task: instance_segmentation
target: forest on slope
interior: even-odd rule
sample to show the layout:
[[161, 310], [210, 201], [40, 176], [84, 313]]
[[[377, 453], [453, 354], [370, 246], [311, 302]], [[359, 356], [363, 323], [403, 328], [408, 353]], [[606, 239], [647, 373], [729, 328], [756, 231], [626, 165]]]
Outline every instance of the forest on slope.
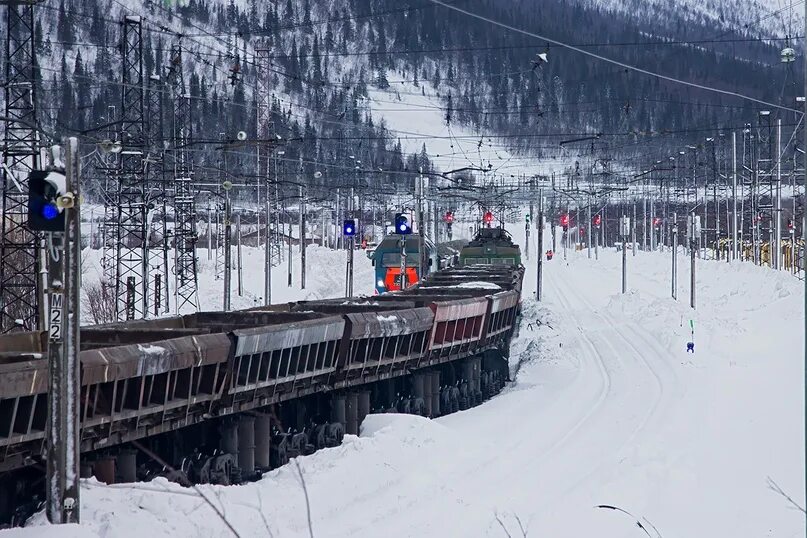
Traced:
[[[430, 167], [427, 141], [418, 153], [406, 156], [382, 117], [373, 117], [368, 102], [369, 86], [394, 91], [403, 82], [438, 94], [446, 120], [499, 139], [513, 152], [540, 157], [555, 154], [562, 138], [599, 134], [596, 150], [624, 160], [647, 154], [647, 147], [679, 144], [704, 137], [704, 132], [737, 127], [754, 120], [760, 105], [646, 76], [450, 10], [426, 0], [315, 0], [263, 2], [255, 0], [189, 0], [177, 4], [152, 0], [52, 0], [37, 7], [36, 35], [40, 82], [38, 97], [42, 124], [59, 135], [78, 133], [90, 141], [109, 135], [121, 102], [120, 19], [125, 15], [143, 15], [143, 69], [145, 78], [155, 75], [165, 78], [172, 61], [171, 46], [180, 45], [196, 145], [191, 153], [199, 172], [214, 173], [222, 168], [221, 140], [231, 140], [243, 129], [252, 140], [257, 137], [256, 117], [258, 77], [256, 50], [267, 49], [269, 78], [274, 131], [285, 138], [298, 140], [285, 148], [283, 175], [299, 174], [295, 163], [303, 157], [303, 174], [324, 169], [323, 184], [338, 184], [358, 160], [365, 169], [384, 170], [367, 180], [381, 184], [400, 180], [399, 171]], [[787, 30], [759, 24], [761, 13], [749, 14], [750, 23], [733, 29], [718, 11], [713, 18], [695, 10], [633, 9], [577, 0], [453, 0], [462, 9], [650, 71], [791, 106], [800, 90], [801, 67], [779, 63], [779, 49], [789, 45]], [[231, 154], [228, 165], [235, 173], [250, 170], [256, 149], [251, 145]], [[168, 124], [150, 142], [156, 149], [170, 144]], [[163, 90], [164, 123], [170, 123], [170, 92]], [[544, 52], [548, 62], [535, 60]]]

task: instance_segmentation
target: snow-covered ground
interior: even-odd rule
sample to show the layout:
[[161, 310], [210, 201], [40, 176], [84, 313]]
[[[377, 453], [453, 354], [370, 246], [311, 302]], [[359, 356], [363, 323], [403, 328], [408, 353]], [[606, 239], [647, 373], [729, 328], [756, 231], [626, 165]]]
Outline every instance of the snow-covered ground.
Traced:
[[[804, 516], [770, 488], [770, 479], [797, 502], [804, 505], [802, 360], [804, 341], [801, 284], [788, 275], [744, 265], [700, 261], [698, 269], [698, 311], [690, 311], [687, 300], [688, 266], [681, 256], [679, 302], [669, 299], [669, 253], [641, 253], [628, 257], [630, 294], [620, 295], [620, 255], [610, 249], [591, 261], [583, 250], [545, 263], [544, 303], [533, 301], [535, 259], [529, 260], [521, 329], [513, 344], [512, 367], [517, 379], [500, 396], [474, 409], [432, 421], [405, 415], [372, 415], [363, 423], [361, 436], [347, 436], [342, 446], [318, 452], [268, 474], [260, 482], [238, 487], [199, 487], [241, 536], [314, 537], [640, 537], [719, 537], [804, 536]], [[83, 520], [81, 527], [41, 527], [45, 517], [37, 515], [32, 528], [0, 532], [0, 538], [24, 537], [227, 536], [231, 534], [198, 493], [160, 480], [145, 484], [107, 486], [88, 480], [82, 488]], [[310, 277], [327, 283], [335, 269], [323, 266]], [[692, 319], [695, 329], [695, 354], [685, 353]], [[308, 523], [301, 472], [310, 504], [311, 532]], [[634, 517], [596, 505], [612, 505], [630, 512]]]
[[[344, 296], [345, 290], [347, 251], [335, 251], [317, 246], [307, 247], [306, 288], [301, 290], [301, 262], [299, 246], [293, 246], [291, 269], [292, 275], [292, 286], [287, 285], [289, 267], [286, 247], [284, 245], [284, 260], [272, 269], [272, 304], [295, 301], [331, 298]], [[242, 246], [242, 294], [238, 295], [237, 250], [232, 247], [232, 270], [231, 306], [234, 310], [263, 305], [265, 253], [263, 248]], [[223, 308], [224, 279], [217, 278], [215, 249], [208, 254], [207, 249], [198, 249], [198, 281], [200, 309], [204, 311], [218, 311]], [[354, 258], [354, 289], [357, 294], [372, 294], [374, 289], [373, 266], [363, 250], [356, 250]], [[85, 285], [97, 284], [102, 279], [101, 251], [85, 249], [82, 279]], [[93, 323], [85, 302], [83, 317], [84, 323]], [[172, 314], [176, 306], [176, 300], [172, 295], [170, 301]], [[170, 284], [170, 292], [174, 292], [173, 280]], [[183, 308], [183, 314], [190, 313]]]

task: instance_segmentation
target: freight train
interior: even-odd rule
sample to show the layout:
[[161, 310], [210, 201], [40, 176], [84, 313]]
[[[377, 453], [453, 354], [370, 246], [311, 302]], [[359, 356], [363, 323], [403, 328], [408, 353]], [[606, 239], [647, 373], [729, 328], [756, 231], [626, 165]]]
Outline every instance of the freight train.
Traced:
[[[523, 267], [515, 266], [459, 266], [432, 273], [412, 289], [370, 297], [290, 303], [235, 312], [202, 312], [190, 315], [85, 327], [81, 329], [81, 390], [79, 394], [81, 473], [109, 483], [144, 480], [163, 475], [182, 484], [203, 483], [231, 484], [255, 478], [295, 456], [340, 443], [345, 433], [355, 434], [367, 413], [396, 411], [434, 417], [473, 406], [499, 391], [508, 377], [507, 354], [519, 313]], [[46, 335], [37, 332], [0, 336], [0, 524], [21, 524], [44, 497], [43, 487], [47, 398]]]

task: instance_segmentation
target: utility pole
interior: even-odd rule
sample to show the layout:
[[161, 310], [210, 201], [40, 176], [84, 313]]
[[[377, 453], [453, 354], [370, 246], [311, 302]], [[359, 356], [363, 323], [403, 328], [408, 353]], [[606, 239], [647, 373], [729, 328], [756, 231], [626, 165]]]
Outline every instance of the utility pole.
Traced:
[[301, 249], [301, 289], [305, 289], [306, 283], [306, 251], [307, 247], [306, 240], [306, 211], [305, 190], [302, 184], [299, 188], [300, 200], [300, 227]]
[[720, 137], [715, 139], [713, 150], [713, 176], [714, 180], [713, 185], [713, 199], [715, 215], [715, 228], [713, 252], [713, 259], [720, 260], [720, 204], [718, 196], [718, 188], [720, 180], [720, 176], [717, 158], [717, 144], [719, 143]]
[[77, 138], [71, 137], [65, 141], [65, 192], [61, 193], [59, 203], [65, 213], [65, 229], [47, 233], [48, 273], [47, 292], [49, 300], [48, 353], [48, 419], [46, 485], [46, 514], [51, 523], [79, 523], [79, 421], [78, 404], [80, 388], [79, 374], [80, 272], [80, 223], [77, 205], [79, 200], [80, 162]]
[[633, 219], [631, 223], [631, 232], [632, 250], [632, 254], [635, 258], [637, 249], [636, 238], [636, 204], [634, 199], [633, 204]]
[[[525, 233], [526, 237], [525, 244], [525, 257], [528, 262], [530, 258], [530, 227], [533, 216], [534, 204], [532, 200], [530, 200], [529, 213], [527, 216], [525, 226]], [[539, 259], [540, 257], [540, 248], [539, 250]]]
[[224, 255], [224, 270], [223, 311], [230, 311], [231, 307], [231, 208], [230, 193], [231, 183], [226, 180], [222, 186], [225, 193], [224, 222], [224, 239], [223, 243]]
[[[347, 237], [343, 237], [344, 242], [347, 249], [346, 284], [346, 297], [353, 297], [354, 281], [354, 272], [355, 236], [356, 230], [354, 229], [352, 234]], [[345, 208], [345, 215], [353, 219], [354, 190], [351, 187], [350, 194], [350, 198], [346, 201]], [[356, 227], [358, 229], [358, 222]]]
[[543, 189], [541, 188], [539, 192], [538, 226], [537, 268], [536, 275], [537, 280], [536, 289], [536, 300], [540, 302], [542, 299], [542, 276], [543, 254], [544, 219], [543, 204]]
[[671, 244], [672, 248], [672, 259], [671, 282], [671, 297], [675, 300], [677, 300], [677, 251], [678, 237], [677, 214], [673, 212], [673, 224], [671, 229], [672, 233], [672, 240]]
[[[803, 334], [807, 334], [807, 278], [804, 278], [804, 300], [805, 302]], [[807, 117], [807, 53], [804, 56], [804, 82], [805, 94], [804, 105], [805, 109], [804, 113]], [[802, 219], [802, 239], [804, 244], [807, 245], [807, 212], [803, 208]], [[805, 41], [803, 50], [807, 50], [807, 2], [805, 2], [804, 12], [805, 32]], [[805, 345], [804, 367], [804, 382], [805, 390], [807, 390], [807, 345]], [[803, 177], [804, 187], [804, 193], [807, 193], [807, 165], [805, 165]], [[804, 139], [804, 146], [806, 152], [807, 150], [807, 128], [802, 127], [802, 132]], [[807, 447], [807, 411], [804, 415], [805, 419], [804, 428], [805, 435], [804, 439]], [[805, 469], [807, 473], [807, 451], [805, 451]], [[805, 480], [805, 498], [807, 498], [807, 480]], [[807, 401], [805, 401], [805, 406], [807, 409]], [[807, 158], [803, 161], [807, 164]]]
[[424, 272], [424, 241], [425, 225], [423, 215], [423, 172], [422, 167], [419, 170], [419, 174], [416, 180], [416, 197], [417, 209], [418, 231], [418, 278], [422, 279]]
[[774, 268], [779, 271], [782, 267], [781, 258], [782, 249], [781, 245], [782, 237], [782, 219], [781, 172], [781, 152], [782, 132], [781, 117], [777, 121], [777, 152], [776, 156], [777, 162], [777, 169], [774, 217], [774, 233], [775, 239], [771, 248], [773, 256]]
[[691, 286], [690, 305], [693, 310], [696, 306], [696, 261], [697, 239], [700, 235], [700, 226], [699, 217], [692, 211], [688, 220], [688, 235], [690, 247], [691, 269]]
[[650, 247], [651, 251], [656, 251], [656, 228], [655, 205], [655, 201], [652, 195], [652, 179], [649, 191], [651, 197], [650, 200], [650, 215], [645, 222], [650, 224]]
[[407, 236], [401, 233], [400, 240], [401, 255], [400, 258], [400, 290], [406, 289], [407, 280], [406, 275], [406, 240]]
[[236, 226], [237, 260], [237, 292], [239, 297], [243, 296], [242, 252], [241, 214], [240, 213], [236, 215]]
[[208, 260], [212, 260], [212, 208], [209, 200], [208, 199], [207, 212], [208, 217], [207, 228], [207, 232]]
[[335, 249], [338, 250], [344, 247], [344, 239], [343, 235], [340, 231], [343, 220], [342, 209], [340, 194], [340, 189], [336, 189], [335, 212], [336, 219], [335, 228]]
[[265, 247], [265, 270], [264, 293], [264, 305], [269, 307], [272, 303], [272, 244], [269, 224], [271, 218], [271, 211], [269, 198], [267, 194], [266, 207], [266, 213], [267, 217], [266, 222]]
[[592, 232], [593, 222], [592, 224], [591, 205], [592, 201], [590, 196], [589, 201], [587, 209], [587, 224], [586, 231], [587, 253], [588, 259], [591, 259], [592, 250], [591, 248]]
[[594, 235], [595, 237], [595, 244], [594, 242], [595, 250], [595, 260], [598, 260], [598, 252], [602, 227], [601, 228], [601, 224], [596, 226], [596, 231]]
[[[648, 181], [646, 177], [643, 182], [644, 192], [642, 208], [643, 220], [643, 237], [642, 250], [646, 252], [648, 249], [647, 238], [648, 240], [647, 227], [648, 221], [649, 219], [647, 211], [647, 205], [648, 189], [647, 187]], [[634, 217], [634, 223], [637, 221]]]
[[[293, 280], [292, 271], [293, 266], [292, 259], [293, 254], [292, 243], [292, 221], [290, 215], [287, 215], [289, 221], [288, 226], [288, 233], [287, 238], [288, 250], [287, 279], [287, 287], [292, 287]], [[284, 214], [286, 208], [285, 201], [284, 203]]]
[[732, 132], [732, 154], [733, 156], [732, 187], [732, 260], [738, 260], [738, 233], [737, 198], [737, 157], [736, 136], [736, 132]]
[[626, 268], [627, 264], [627, 240], [632, 231], [635, 233], [632, 227], [629, 217], [623, 215], [620, 219], [620, 234], [622, 238], [622, 294], [627, 293], [627, 272]]

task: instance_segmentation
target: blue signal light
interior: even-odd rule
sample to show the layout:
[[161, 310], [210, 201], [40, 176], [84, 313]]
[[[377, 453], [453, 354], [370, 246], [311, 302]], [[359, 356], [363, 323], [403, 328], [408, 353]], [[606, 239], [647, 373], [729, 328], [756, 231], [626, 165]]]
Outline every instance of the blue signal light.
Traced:
[[58, 217], [60, 213], [59, 209], [56, 205], [52, 203], [48, 203], [43, 206], [41, 210], [42, 217], [47, 220], [52, 220]]
[[356, 221], [353, 219], [348, 219], [343, 222], [343, 235], [349, 237], [356, 236]]
[[395, 230], [397, 234], [403, 235], [407, 235], [412, 233], [411, 228], [406, 217], [402, 214], [396, 214], [395, 219]]

